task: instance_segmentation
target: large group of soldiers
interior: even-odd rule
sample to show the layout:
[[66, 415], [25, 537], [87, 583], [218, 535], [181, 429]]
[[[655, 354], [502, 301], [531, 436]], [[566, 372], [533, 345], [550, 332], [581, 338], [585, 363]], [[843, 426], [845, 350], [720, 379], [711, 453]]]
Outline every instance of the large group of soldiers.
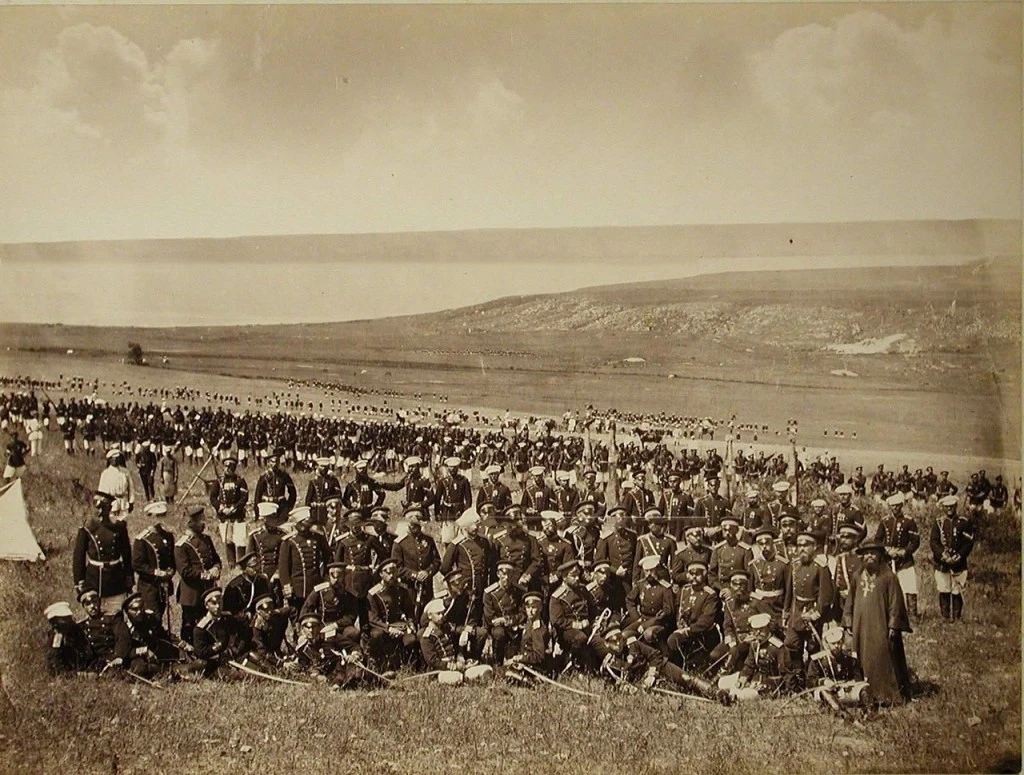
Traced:
[[[892, 487], [874, 484], [889, 473], [843, 475], [835, 458], [823, 457], [791, 472], [783, 459], [734, 455], [727, 473], [739, 496], [734, 502], [721, 491], [726, 464], [715, 449], [674, 454], [661, 444], [591, 442], [578, 435], [506, 433], [434, 424], [184, 407], [71, 398], [44, 402], [17, 393], [0, 396], [4, 421], [15, 425], [34, 417], [63, 435], [67, 454], [69, 426], [83, 433], [86, 454], [103, 454], [108, 463], [74, 547], [73, 581], [85, 618], [77, 622], [65, 601], [46, 609], [54, 631], [48, 660], [53, 671], [121, 671], [142, 680], [247, 673], [269, 680], [321, 680], [339, 686], [393, 682], [397, 671], [411, 667], [456, 683], [496, 672], [520, 684], [553, 680], [571, 670], [602, 676], [617, 685], [665, 683], [687, 694], [728, 702], [745, 692], [783, 694], [814, 686], [858, 688], [855, 698], [897, 702], [909, 697], [909, 677], [900, 642], [882, 671], [865, 653], [855, 590], [864, 573], [891, 568], [897, 594], [891, 616], [908, 622], [918, 616], [916, 562], [922, 539], [910, 511], [916, 499], [935, 499], [945, 511], [928, 536], [943, 621], [960, 621], [977, 510], [1005, 506], [995, 486], [974, 474], [962, 504], [946, 472], [931, 479], [901, 471]], [[206, 508], [177, 507], [146, 482], [155, 453], [198, 464], [219, 461]], [[135, 504], [127, 461], [133, 458], [145, 491], [147, 528], [132, 540], [123, 521]], [[857, 501], [874, 493], [890, 510], [871, 537]], [[792, 486], [810, 481], [822, 495], [801, 514]], [[175, 537], [164, 523], [175, 508], [187, 517], [184, 536]], [[313, 472], [302, 501], [288, 469]], [[205, 528], [209, 520], [217, 524], [223, 555]], [[398, 471], [401, 481], [380, 481], [370, 473]], [[384, 506], [388, 491], [400, 493], [400, 509]], [[242, 470], [260, 469], [252, 493]], [[832, 704], [842, 698], [838, 690], [821, 694]]]

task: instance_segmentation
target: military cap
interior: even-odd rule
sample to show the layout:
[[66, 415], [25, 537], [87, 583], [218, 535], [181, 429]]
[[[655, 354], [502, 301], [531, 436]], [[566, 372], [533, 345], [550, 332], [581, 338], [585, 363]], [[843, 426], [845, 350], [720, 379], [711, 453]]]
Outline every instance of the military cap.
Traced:
[[755, 540], [763, 535], [767, 535], [774, 539], [776, 535], [776, 531], [772, 527], [768, 526], [762, 526], [753, 532], [752, 536]]
[[97, 590], [90, 588], [86, 588], [77, 594], [77, 599], [80, 603], [85, 601], [88, 598], [96, 597], [98, 600], [99, 594]]
[[621, 637], [622, 633], [621, 628], [613, 626], [605, 632], [603, 636], [606, 640]]
[[730, 525], [738, 527], [740, 524], [739, 520], [732, 516], [724, 516], [720, 522], [720, 526], [724, 527]]
[[777, 492], [785, 492], [789, 490], [791, 485], [787, 480], [781, 480], [776, 482], [772, 485], [772, 489]]
[[818, 540], [816, 535], [807, 530], [804, 530], [797, 533], [796, 538], [797, 545], [801, 542], [801, 538], [805, 541], [811, 542], [817, 544]]
[[940, 475], [947, 476], [948, 476], [950, 472], [945, 470], [940, 472]]
[[434, 598], [424, 606], [424, 614], [430, 615], [431, 614], [443, 614], [445, 611], [445, 604], [442, 600]]
[[635, 485], [634, 481], [630, 480], [625, 480], [620, 484], [620, 489], [627, 490], [634, 489]]
[[540, 593], [536, 592], [527, 592], [522, 599], [524, 603], [531, 601], [543, 602], [543, 597]]
[[[522, 508], [520, 504], [512, 504], [505, 508], [503, 513], [506, 517], [517, 518], [522, 517]], [[543, 519], [543, 513], [542, 516]]]
[[779, 518], [780, 525], [784, 523], [796, 523], [799, 521], [798, 518], [790, 514], [784, 514]]
[[358, 470], [362, 470], [368, 467], [368, 461], [361, 458], [354, 462], [354, 467]]
[[450, 582], [461, 579], [465, 579], [465, 573], [460, 569], [454, 569], [447, 574], [446, 574], [444, 578], [446, 582]]
[[619, 506], [615, 506], [607, 511], [607, 517], [624, 516], [628, 515], [628, 511], [623, 507]]
[[223, 596], [223, 592], [218, 586], [214, 586], [207, 590], [202, 594], [202, 600], [204, 604], [207, 602], [208, 598], [218, 595]]
[[198, 507], [189, 513], [187, 517], [187, 521], [189, 525], [193, 525], [204, 522], [205, 511], [203, 507]]
[[592, 572], [605, 571], [610, 571], [611, 567], [609, 563], [604, 561], [602, 561], [595, 564], [592, 568]]
[[587, 508], [596, 509], [597, 505], [595, 501], [589, 499], [580, 502], [574, 509], [574, 513], [579, 513]]
[[317, 458], [315, 462], [317, 466], [325, 467], [329, 467], [332, 463], [331, 457], [322, 456]]
[[461, 464], [461, 459], [456, 456], [449, 456], [443, 461], [445, 466], [449, 468], [458, 468]]
[[255, 552], [250, 552], [245, 554], [237, 560], [238, 567], [245, 567], [249, 563], [259, 559], [259, 555]]
[[493, 464], [486, 467], [485, 472], [487, 475], [496, 474], [500, 474], [502, 469], [500, 465]]
[[106, 457], [108, 460], [112, 460], [118, 457], [122, 456], [123, 452], [117, 448], [113, 448], [106, 453]]
[[276, 602], [272, 595], [265, 593], [256, 597], [254, 601], [254, 607], [259, 609], [264, 602], [269, 602], [272, 607], [276, 606]]
[[[151, 446], [151, 442], [147, 440], [143, 440], [141, 443], [142, 448], [143, 447], [147, 447]], [[225, 460], [226, 464], [227, 460]]]
[[823, 639], [825, 643], [834, 645], [843, 641], [844, 633], [841, 627], [833, 627], [824, 631], [823, 635]]
[[517, 568], [513, 563], [504, 561], [497, 564], [497, 570], [503, 570], [501, 569], [510, 570], [514, 570]]
[[263, 501], [257, 504], [257, 512], [260, 517], [267, 517], [275, 515], [279, 512], [279, 506], [275, 503]]
[[354, 522], [361, 521], [363, 515], [361, 510], [357, 508], [348, 508], [343, 515], [343, 519], [349, 522]]
[[865, 535], [865, 531], [859, 524], [852, 522], [843, 522], [838, 528], [836, 533], [841, 534], [854, 535], [859, 537]]
[[751, 489], [745, 492], [748, 499], [754, 499], [759, 497], [759, 491], [755, 489]]
[[659, 556], [655, 555], [650, 555], [643, 558], [640, 562], [640, 567], [645, 571], [653, 570], [661, 565], [661, 560]]
[[939, 500], [939, 504], [945, 507], [954, 507], [958, 505], [958, 499], [956, 495], [948, 495]]
[[592, 468], [588, 467], [583, 470], [581, 475], [585, 477], [591, 475], [597, 476], [596, 475], [597, 472]]
[[579, 562], [576, 560], [571, 560], [557, 567], [557, 572], [563, 575], [574, 569], [579, 568]]
[[156, 501], [145, 506], [144, 512], [147, 516], [154, 517], [166, 515], [168, 511], [168, 504], [163, 501]]
[[340, 493], [331, 493], [324, 498], [324, 504], [330, 503], [339, 502], [344, 498]]
[[535, 476], [543, 476], [546, 470], [544, 466], [534, 466], [529, 469], [530, 475]]
[[748, 622], [749, 626], [753, 629], [762, 629], [768, 627], [771, 622], [771, 613], [758, 613], [760, 614], [755, 614], [749, 617]]
[[335, 568], [343, 570], [346, 568], [346, 564], [343, 562], [338, 562], [334, 561], [327, 564], [325, 569], [329, 570]]
[[413, 523], [422, 524], [424, 515], [422, 509], [418, 507], [410, 507], [404, 512], [403, 516], [408, 522]]
[[559, 512], [551, 510], [545, 510], [540, 513], [540, 517], [542, 521], [557, 521], [562, 518], [562, 514]]
[[685, 528], [684, 532], [684, 536], [693, 533], [703, 535], [704, 531], [703, 527], [694, 525]]
[[310, 507], [306, 506], [301, 506], [293, 509], [289, 514], [289, 519], [294, 523], [304, 522], [310, 520], [312, 516]]
[[239, 461], [234, 457], [228, 457], [223, 460], [223, 464], [226, 466], [233, 465], [237, 465]]
[[47, 606], [44, 610], [44, 615], [49, 621], [57, 618], [71, 618], [73, 614], [69, 604], [64, 601], [60, 601]]
[[377, 571], [378, 573], [390, 567], [396, 567], [398, 564], [397, 560], [391, 558], [387, 558], [380, 563], [377, 567]]
[[102, 491], [97, 490], [93, 494], [93, 498], [99, 498], [104, 501], [108, 504], [113, 503], [115, 497], [109, 493]]
[[697, 567], [701, 568], [706, 571], [708, 570], [708, 563], [701, 560], [694, 560], [687, 564], [687, 570], [692, 568]]
[[370, 515], [371, 519], [377, 518], [381, 518], [385, 519], [390, 516], [390, 508], [386, 506], [376, 506], [371, 509]]
[[848, 484], [842, 484], [835, 489], [835, 493], [840, 495], [845, 494], [853, 494], [853, 488]]
[[729, 580], [732, 581], [738, 578], [742, 578], [748, 581], [751, 579], [751, 575], [747, 570], [737, 569], [732, 572], [729, 576]]
[[854, 550], [858, 555], [862, 555], [874, 551], [885, 556], [886, 551], [885, 547], [882, 543], [875, 541], [870, 541], [862, 544]]
[[142, 595], [136, 592], [128, 595], [126, 597], [122, 603], [121, 607], [121, 611], [123, 612], [127, 611], [131, 603], [135, 600], [142, 600]]
[[814, 500], [810, 503], [811, 507], [816, 508], [824, 508], [827, 504], [825, 500], [819, 498]]
[[684, 478], [683, 472], [677, 469], [672, 469], [668, 474], [668, 479], [676, 478], [680, 479]]
[[422, 466], [422, 461], [420, 457], [416, 456], [410, 456], [405, 459], [404, 464], [407, 469], [410, 468]]
[[902, 505], [905, 503], [906, 499], [903, 493], [898, 492], [886, 499], [887, 505], [892, 506]]
[[653, 520], [658, 519], [663, 517], [661, 510], [655, 507], [651, 507], [644, 511], [643, 517], [648, 520]]
[[479, 523], [481, 519], [475, 509], [469, 508], [455, 522], [458, 527], [463, 528], [470, 527]]
[[312, 622], [321, 623], [321, 618], [317, 615], [312, 613], [308, 613], [299, 617], [299, 624], [301, 625], [307, 622]]

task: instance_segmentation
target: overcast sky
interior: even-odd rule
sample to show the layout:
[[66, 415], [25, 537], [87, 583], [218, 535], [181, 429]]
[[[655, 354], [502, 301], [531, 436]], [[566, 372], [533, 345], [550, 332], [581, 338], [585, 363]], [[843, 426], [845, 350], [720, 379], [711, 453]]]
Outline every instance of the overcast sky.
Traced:
[[353, 233], [486, 228], [947, 218], [1019, 218], [1021, 210], [1021, 5], [975, 2], [888, 4], [270, 6], [1, 7], [0, 12], [0, 243], [299, 233]]

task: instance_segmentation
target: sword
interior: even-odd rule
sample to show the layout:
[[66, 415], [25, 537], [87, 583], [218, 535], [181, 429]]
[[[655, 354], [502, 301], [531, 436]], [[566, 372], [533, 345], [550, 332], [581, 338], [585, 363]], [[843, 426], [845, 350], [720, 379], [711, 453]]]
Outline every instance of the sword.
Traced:
[[125, 670], [126, 674], [139, 681], [154, 688], [161, 690], [165, 688], [162, 685], [156, 682], [149, 679], [143, 677], [137, 674], [130, 670]]
[[258, 677], [277, 682], [291, 685], [306, 686], [310, 685], [309, 682], [292, 680], [283, 678], [262, 672], [249, 667], [234, 660], [227, 662], [232, 667], [248, 674]]
[[567, 686], [547, 677], [535, 670], [527, 666], [520, 664], [521, 669], [525, 672], [542, 681], [562, 690], [570, 692], [579, 695], [594, 698], [598, 698], [597, 694], [592, 693], [580, 690]]
[[678, 697], [683, 699], [714, 704], [712, 701], [706, 698], [670, 690], [660, 687], [654, 686], [649, 690], [670, 696]]

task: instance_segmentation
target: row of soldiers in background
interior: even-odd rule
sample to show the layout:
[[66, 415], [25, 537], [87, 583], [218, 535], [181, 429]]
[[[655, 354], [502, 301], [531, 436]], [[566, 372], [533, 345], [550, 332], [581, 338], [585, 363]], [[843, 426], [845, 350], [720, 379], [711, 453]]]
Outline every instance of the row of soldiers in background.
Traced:
[[[857, 545], [864, 537], [863, 518], [843, 492], [843, 518], [824, 512], [808, 526], [792, 513], [753, 513], [742, 522], [729, 514], [692, 516], [680, 547], [665, 530], [668, 520], [653, 507], [636, 520], [621, 505], [606, 512], [615, 530], [602, 536], [595, 502], [579, 503], [571, 519], [559, 512], [543, 511], [540, 536], [527, 532], [521, 506], [509, 505], [500, 516], [493, 508], [468, 509], [456, 522], [462, 533], [441, 552], [421, 528], [426, 515], [417, 507], [405, 513], [408, 533], [398, 541], [389, 533], [386, 509], [350, 509], [328, 538], [308, 507], [295, 510], [284, 529], [282, 511], [268, 502], [259, 507], [265, 524], [249, 538], [249, 553], [240, 560], [241, 573], [217, 594], [222, 564], [199, 511], [190, 515], [187, 535], [177, 542], [158, 520], [167, 506], [154, 503], [147, 511], [158, 519], [131, 547], [122, 523], [110, 523], [108, 497], [96, 495], [96, 518], [79, 532], [73, 569], [79, 594], [96, 592], [99, 615], [128, 616], [131, 605], [158, 623], [167, 613], [174, 577], [177, 573], [184, 659], [201, 659], [207, 673], [245, 652], [264, 669], [277, 669], [312, 641], [326, 661], [312, 672], [370, 675], [408, 663], [433, 670], [486, 663], [536, 664], [543, 674], [571, 666], [623, 678], [622, 657], [627, 666], [645, 660], [679, 686], [716, 695], [700, 674], [718, 669], [737, 674], [736, 689], [758, 676], [758, 683], [782, 691], [802, 685], [825, 645], [824, 623], [841, 621], [842, 602], [858, 573]], [[943, 503], [947, 513], [932, 528], [931, 545], [943, 618], [954, 621], [962, 615], [967, 558], [974, 542], [970, 522], [956, 515], [957, 499], [950, 495]], [[907, 592], [908, 574], [916, 586], [913, 556], [921, 540], [898, 495], [889, 499], [892, 514], [881, 522], [875, 537], [893, 564], [913, 612], [917, 591]], [[441, 609], [434, 600], [434, 575], [446, 579]], [[151, 674], [164, 660], [151, 648], [150, 665], [135, 665]], [[527, 612], [527, 592], [535, 595], [533, 617]], [[176, 642], [163, 624], [159, 638]], [[299, 629], [289, 639], [289, 621]]]

